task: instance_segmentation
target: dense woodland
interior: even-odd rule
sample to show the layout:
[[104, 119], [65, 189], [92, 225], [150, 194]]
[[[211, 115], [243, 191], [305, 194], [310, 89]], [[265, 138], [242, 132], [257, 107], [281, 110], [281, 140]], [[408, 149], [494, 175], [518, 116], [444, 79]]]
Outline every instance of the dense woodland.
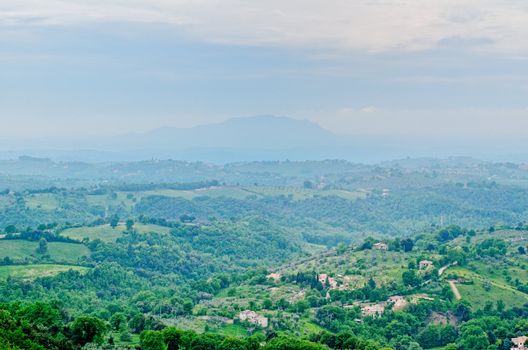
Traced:
[[[3, 191], [0, 195], [0, 347], [7, 349], [277, 349], [461, 349], [511, 349], [511, 338], [528, 334], [528, 227], [525, 223], [528, 216], [528, 167], [514, 164], [494, 164], [467, 159], [402, 161], [371, 166], [338, 161], [238, 163], [221, 166], [170, 161], [109, 164], [63, 164], [25, 157], [17, 161], [1, 162]], [[41, 170], [48, 176], [35, 176]]]

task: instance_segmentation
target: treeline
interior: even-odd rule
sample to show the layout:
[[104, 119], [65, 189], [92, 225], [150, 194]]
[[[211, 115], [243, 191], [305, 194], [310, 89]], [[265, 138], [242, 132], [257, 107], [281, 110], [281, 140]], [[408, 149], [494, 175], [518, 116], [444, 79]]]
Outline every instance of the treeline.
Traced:
[[[17, 302], [0, 304], [0, 347], [5, 350], [78, 350], [92, 343], [93, 348], [116, 349], [124, 347], [114, 345], [116, 341], [110, 332], [121, 328], [121, 324], [125, 319], [118, 314], [108, 322], [94, 316], [81, 316], [73, 318], [68, 315], [65, 309], [55, 305], [40, 302], [34, 303], [23, 303]], [[343, 344], [348, 349], [376, 350], [380, 348], [375, 343], [362, 340], [350, 334], [343, 334], [337, 337], [327, 334], [323, 334], [310, 340], [284, 334], [269, 332], [265, 335], [260, 333], [255, 335], [243, 338], [230, 337], [209, 333], [199, 334], [193, 331], [181, 330], [173, 327], [165, 328], [160, 324], [160, 330], [145, 330], [140, 333], [140, 345], [132, 348], [143, 350], [257, 350], [310, 350], [341, 349]], [[121, 338], [127, 338], [125, 330]]]

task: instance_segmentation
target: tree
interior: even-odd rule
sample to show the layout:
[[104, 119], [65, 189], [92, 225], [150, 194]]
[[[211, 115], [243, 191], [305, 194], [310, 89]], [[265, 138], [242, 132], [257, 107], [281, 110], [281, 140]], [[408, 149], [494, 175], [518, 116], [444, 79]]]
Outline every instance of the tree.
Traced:
[[134, 225], [134, 221], [132, 219], [128, 219], [126, 222], [126, 230], [130, 232], [131, 231], [132, 231]]
[[267, 298], [263, 300], [262, 304], [262, 308], [264, 309], [268, 309], [268, 310], [272, 308], [273, 304], [271, 299]]
[[303, 340], [296, 338], [281, 335], [272, 339], [264, 348], [264, 350], [321, 350], [328, 349], [327, 347], [322, 345]]
[[120, 312], [116, 312], [118, 313], [113, 314], [111, 318], [110, 319], [110, 325], [114, 331], [121, 331], [125, 329], [126, 329], [126, 319], [124, 314]]
[[422, 350], [424, 349], [420, 346], [421, 345], [415, 342], [411, 342], [407, 348], [407, 350]]
[[62, 322], [60, 313], [57, 309], [46, 303], [38, 302], [33, 304], [29, 304], [21, 307], [18, 311], [18, 316], [22, 320], [32, 325], [38, 326], [40, 328], [56, 329], [60, 328]]
[[145, 330], [140, 335], [140, 345], [142, 350], [165, 350], [166, 348], [163, 335], [161, 332], [149, 330]]
[[465, 321], [469, 320], [471, 313], [471, 305], [469, 302], [462, 300], [455, 305], [455, 316], [461, 321]]
[[340, 255], [344, 254], [346, 251], [348, 247], [343, 243], [341, 242], [337, 245], [336, 250], [337, 254]]
[[458, 342], [458, 347], [463, 350], [479, 350], [486, 349], [490, 344], [487, 335], [481, 327], [472, 324], [461, 327], [461, 335]]
[[180, 221], [183, 223], [191, 223], [195, 221], [197, 219], [194, 216], [186, 214], [184, 214], [180, 216]]
[[121, 332], [119, 336], [119, 340], [123, 342], [131, 342], [132, 340], [132, 335], [126, 330], [125, 330]]
[[496, 308], [498, 312], [503, 312], [505, 309], [505, 304], [503, 300], [497, 300], [496, 303]]
[[116, 228], [119, 222], [119, 217], [116, 215], [112, 216], [112, 217], [110, 221], [110, 226], [114, 229]]
[[37, 249], [37, 253], [43, 255], [47, 254], [48, 252], [48, 246], [47, 242], [45, 238], [41, 238], [39, 241], [39, 244]]
[[453, 326], [449, 325], [429, 325], [418, 334], [417, 339], [422, 347], [427, 348], [431, 348], [440, 347], [452, 342], [456, 340], [456, 331]]
[[10, 234], [16, 233], [17, 232], [17, 228], [13, 225], [8, 225], [5, 229], [5, 233]]
[[184, 332], [174, 327], [169, 327], [162, 330], [162, 332], [165, 344], [167, 345], [167, 350], [179, 350], [180, 348], [181, 340], [184, 334]]
[[183, 304], [183, 312], [188, 315], [191, 315], [194, 305], [191, 299], [186, 299]]
[[403, 239], [401, 242], [401, 245], [404, 251], [404, 252], [408, 252], [412, 251], [414, 246], [414, 242], [412, 239], [408, 238], [407, 239]]
[[526, 250], [523, 246], [519, 246], [518, 249], [519, 254], [524, 255], [526, 254]]
[[414, 287], [418, 286], [421, 282], [421, 278], [417, 275], [416, 271], [412, 270], [407, 270], [409, 271], [405, 271], [402, 275], [402, 278], [404, 285]]
[[96, 317], [82, 316], [74, 320], [70, 327], [71, 337], [74, 343], [83, 346], [89, 343], [103, 344], [104, 336], [108, 330], [107, 326], [104, 321]]

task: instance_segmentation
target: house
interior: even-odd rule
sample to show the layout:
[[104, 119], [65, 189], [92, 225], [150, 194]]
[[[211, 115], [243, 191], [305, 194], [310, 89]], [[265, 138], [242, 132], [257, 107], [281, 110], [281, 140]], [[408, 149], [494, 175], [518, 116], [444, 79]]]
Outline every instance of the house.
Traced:
[[337, 289], [338, 285], [338, 284], [334, 277], [330, 277], [326, 274], [319, 274], [318, 276], [318, 280], [323, 286], [324, 287], [328, 287], [331, 289]]
[[282, 276], [280, 275], [282, 274], [276, 273], [272, 273], [268, 275], [267, 274], [267, 279], [271, 279], [276, 283], [280, 282]]
[[381, 250], [386, 251], [389, 249], [388, 245], [384, 243], [380, 242], [373, 244], [373, 249]]
[[363, 316], [372, 316], [377, 317], [375, 316], [380, 316], [384, 313], [385, 309], [384, 305], [382, 304], [372, 304], [374, 305], [369, 305], [362, 307], [361, 311]]
[[392, 296], [386, 301], [389, 303], [393, 304], [393, 310], [401, 310], [405, 308], [408, 304], [407, 300], [402, 296]]
[[425, 270], [431, 268], [433, 266], [433, 262], [428, 260], [423, 260], [419, 262], [419, 269], [421, 270]]
[[328, 280], [328, 275], [326, 274], [319, 274], [318, 277], [319, 282], [324, 286], [326, 286], [327, 278]]
[[513, 344], [513, 345], [511, 348], [511, 350], [528, 350], [528, 344], [526, 344], [528, 341], [528, 337], [526, 336], [519, 336], [521, 337], [513, 338], [511, 340]]
[[249, 310], [245, 310], [245, 311], [240, 312], [239, 317], [240, 321], [245, 322], [243, 321], [248, 322], [252, 324], [257, 325], [265, 329], [268, 325], [268, 318], [265, 317], [260, 315], [253, 311]]
[[330, 289], [337, 289], [338, 285], [337, 281], [333, 277], [329, 277], [328, 280], [328, 282]]

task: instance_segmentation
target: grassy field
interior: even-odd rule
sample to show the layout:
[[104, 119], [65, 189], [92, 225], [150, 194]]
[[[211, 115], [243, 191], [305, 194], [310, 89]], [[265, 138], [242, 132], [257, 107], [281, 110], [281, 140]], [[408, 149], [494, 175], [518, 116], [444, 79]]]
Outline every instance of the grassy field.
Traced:
[[33, 279], [38, 277], [51, 276], [70, 270], [74, 270], [83, 272], [88, 270], [88, 268], [76, 266], [68, 265], [42, 264], [35, 265], [24, 265], [4, 266], [0, 266], [0, 280], [6, 280], [9, 276], [17, 278], [28, 279]]
[[468, 300], [472, 305], [473, 309], [481, 309], [489, 300], [495, 304], [498, 300], [503, 300], [507, 308], [515, 306], [521, 306], [528, 302], [528, 295], [517, 290], [502, 279], [498, 273], [490, 274], [484, 272], [480, 269], [472, 270], [462, 267], [452, 267], [447, 270], [446, 274], [455, 274], [470, 282], [470, 284], [458, 283], [456, 285], [462, 297], [462, 300]]
[[311, 198], [315, 196], [337, 196], [349, 200], [354, 200], [364, 198], [365, 194], [362, 192], [339, 190], [326, 190], [310, 189], [291, 187], [264, 187], [256, 186], [254, 187], [247, 187], [243, 189], [252, 194], [263, 196], [292, 196], [294, 200], [303, 200]]
[[251, 195], [251, 193], [242, 188], [236, 187], [221, 187], [217, 188], [192, 190], [171, 190], [169, 189], [165, 190], [147, 191], [135, 194], [140, 197], [156, 195], [170, 197], [178, 197], [188, 199], [192, 199], [200, 196], [217, 197], [225, 197], [239, 199], [245, 199], [246, 197]]
[[40, 209], [49, 211], [53, 211], [59, 207], [59, 203], [55, 195], [51, 193], [43, 193], [41, 194], [35, 194], [31, 195], [26, 198], [26, 206], [31, 209]]
[[124, 226], [119, 226], [114, 229], [108, 225], [104, 225], [92, 227], [85, 227], [73, 228], [67, 229], [61, 232], [61, 236], [72, 238], [70, 239], [82, 240], [86, 238], [93, 240], [99, 239], [105, 242], [115, 242], [115, 240], [123, 235]]
[[[90, 252], [88, 248], [82, 244], [78, 244], [58, 242], [48, 242], [48, 252], [50, 256], [54, 261], [69, 262], [75, 262], [82, 256], [89, 256]], [[34, 242], [22, 240], [0, 240], [0, 259], [7, 257], [14, 259], [21, 259], [35, 257], [37, 256], [36, 250], [38, 246], [38, 242]]]
[[[92, 240], [100, 239], [105, 242], [115, 242], [118, 238], [122, 237], [126, 228], [124, 224], [120, 224], [114, 229], [108, 224], [100, 225], [100, 226], [72, 228], [62, 231], [61, 235], [72, 239], [81, 240], [85, 238]], [[170, 228], [156, 225], [147, 224], [147, 225], [138, 223], [133, 226], [135, 230], [140, 233], [150, 233], [154, 232], [156, 233], [167, 234], [170, 232]]]
[[229, 324], [219, 328], [217, 333], [230, 337], [243, 337], [248, 336], [248, 332], [242, 325], [238, 324]]

